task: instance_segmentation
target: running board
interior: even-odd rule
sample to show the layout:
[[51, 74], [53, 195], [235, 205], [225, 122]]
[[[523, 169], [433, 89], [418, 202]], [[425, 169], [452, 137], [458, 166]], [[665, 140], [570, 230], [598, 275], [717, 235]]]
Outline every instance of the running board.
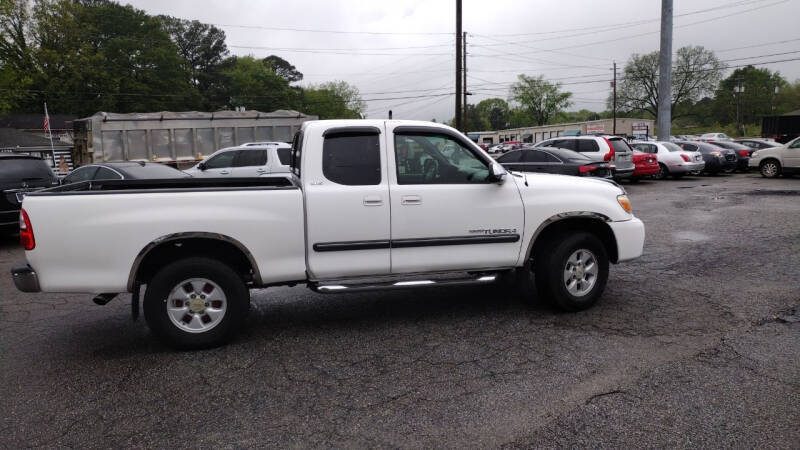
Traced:
[[489, 284], [495, 282], [499, 276], [497, 273], [483, 273], [464, 278], [430, 279], [396, 280], [377, 282], [349, 283], [327, 283], [323, 282], [315, 283], [310, 283], [309, 286], [313, 291], [321, 293], [361, 292], [363, 291], [386, 290], [395, 290], [424, 287], [443, 286], [456, 286]]

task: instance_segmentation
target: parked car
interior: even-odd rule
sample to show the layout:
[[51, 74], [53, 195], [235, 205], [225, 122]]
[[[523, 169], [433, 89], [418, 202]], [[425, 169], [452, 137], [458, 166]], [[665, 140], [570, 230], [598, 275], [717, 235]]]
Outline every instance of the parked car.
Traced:
[[755, 150], [771, 148], [777, 147], [781, 145], [775, 141], [761, 138], [746, 138], [744, 139], [737, 139], [733, 142], [736, 142], [745, 145]]
[[758, 168], [762, 176], [767, 178], [771, 178], [783, 175], [788, 175], [800, 173], [800, 137], [795, 139], [783, 145], [777, 147], [758, 150], [753, 153], [749, 161], [749, 167]]
[[1, 152], [0, 157], [0, 206], [0, 234], [18, 230], [20, 209], [21, 194], [29, 190], [51, 187], [58, 184], [58, 179], [47, 162], [40, 158], [22, 154]]
[[[26, 263], [12, 270], [13, 283], [23, 292], [92, 292], [98, 305], [108, 303], [117, 293], [131, 292], [133, 315], [138, 314], [140, 285], [146, 285], [143, 303], [146, 321], [156, 335], [177, 346], [194, 348], [219, 345], [244, 327], [250, 303], [249, 289], [302, 283], [320, 293], [335, 293], [383, 289], [408, 289], [438, 285], [482, 285], [504, 278], [528, 299], [547, 299], [570, 311], [587, 309], [599, 299], [608, 279], [609, 264], [637, 258], [643, 253], [644, 224], [632, 214], [629, 199], [618, 185], [599, 180], [543, 174], [509, 176], [504, 168], [459, 131], [440, 124], [415, 121], [353, 120], [306, 121], [294, 139], [293, 175], [252, 178], [185, 178], [153, 183], [125, 180], [103, 181], [79, 185], [92, 195], [80, 195], [64, 186], [30, 194], [24, 199], [20, 228]], [[439, 149], [451, 146], [457, 150], [445, 153]]]
[[497, 158], [497, 162], [503, 165], [506, 169], [524, 172], [536, 172], [580, 176], [585, 176], [605, 178], [613, 178], [611, 164], [606, 162], [596, 162], [583, 154], [570, 150], [551, 147], [539, 147], [537, 148], [526, 148], [509, 152]]
[[92, 164], [86, 165], [75, 169], [63, 178], [60, 182], [62, 184], [68, 184], [86, 181], [109, 180], [144, 179], [162, 179], [185, 178], [192, 176], [165, 164], [140, 161], [138, 162], [115, 162]]
[[195, 177], [256, 177], [269, 174], [280, 173], [289, 173], [289, 167], [291, 148], [289, 144], [282, 142], [260, 142], [243, 144], [237, 147], [231, 147], [218, 150], [193, 167], [183, 171]]
[[502, 149], [503, 145], [501, 144], [496, 144], [491, 146], [485, 151], [490, 154], [498, 154], [502, 153]]
[[537, 143], [535, 147], [556, 147], [576, 151], [585, 155], [597, 162], [606, 162], [615, 165], [614, 178], [618, 179], [632, 177], [635, 167], [632, 159], [633, 151], [625, 139], [617, 136], [600, 136], [581, 136], [561, 137], [549, 139]]
[[636, 182], [644, 178], [650, 178], [656, 175], [660, 172], [657, 156], [654, 154], [645, 153], [634, 149], [633, 160], [635, 167], [634, 173], [630, 180]]
[[722, 141], [730, 141], [733, 139], [724, 133], [706, 133], [699, 136], [698, 140], [705, 142]]
[[715, 141], [713, 144], [726, 149], [732, 150], [736, 153], [737, 159], [737, 165], [735, 170], [738, 170], [742, 172], [747, 172], [749, 169], [749, 159], [754, 150], [752, 148], [742, 144], [731, 141]]
[[634, 149], [650, 154], [656, 155], [659, 167], [659, 171], [654, 177], [658, 179], [663, 179], [670, 175], [674, 178], [679, 178], [687, 174], [700, 173], [705, 168], [705, 161], [702, 154], [696, 151], [688, 151], [673, 142], [667, 142], [659, 141], [657, 142], [634, 142], [630, 144]]
[[681, 141], [674, 143], [683, 149], [688, 151], [701, 153], [705, 163], [704, 167], [702, 171], [709, 174], [716, 174], [726, 171], [731, 171], [736, 168], [737, 162], [736, 156], [734, 151], [722, 148], [709, 143], [696, 141]]

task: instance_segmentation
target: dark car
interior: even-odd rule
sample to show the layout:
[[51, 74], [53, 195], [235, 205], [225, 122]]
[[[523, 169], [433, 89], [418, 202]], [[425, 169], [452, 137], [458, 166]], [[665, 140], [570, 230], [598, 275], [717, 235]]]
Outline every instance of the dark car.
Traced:
[[0, 152], [0, 191], [4, 194], [0, 196], [0, 231], [5, 232], [18, 229], [19, 223], [19, 213], [20, 207], [16, 194], [31, 189], [40, 189], [58, 184], [58, 179], [47, 162], [39, 157], [11, 153], [5, 154]]
[[613, 174], [611, 164], [604, 162], [596, 162], [584, 155], [573, 150], [551, 147], [539, 147], [511, 151], [499, 157], [497, 161], [507, 169], [525, 172], [541, 172], [546, 173], [607, 178], [612, 178]]
[[61, 180], [61, 184], [68, 184], [85, 181], [102, 180], [137, 179], [164, 179], [187, 178], [192, 176], [181, 171], [165, 165], [157, 163], [137, 162], [120, 162], [116, 163], [101, 163], [85, 165], [76, 169], [71, 172]]
[[687, 151], [697, 151], [701, 153], [705, 162], [705, 166], [703, 172], [710, 174], [715, 174], [726, 171], [735, 169], [737, 165], [737, 161], [735, 152], [710, 143], [695, 141], [678, 141], [674, 143]]
[[770, 141], [763, 139], [751, 138], [753, 139], [748, 139], [736, 139], [734, 142], [742, 144], [747, 146], [755, 150], [765, 149], [770, 148], [778, 147], [782, 145], [774, 141]]
[[737, 163], [736, 170], [747, 172], [749, 169], [749, 162], [751, 154], [756, 150], [743, 144], [729, 141], [715, 141], [713, 144], [726, 149], [733, 150], [737, 157]]

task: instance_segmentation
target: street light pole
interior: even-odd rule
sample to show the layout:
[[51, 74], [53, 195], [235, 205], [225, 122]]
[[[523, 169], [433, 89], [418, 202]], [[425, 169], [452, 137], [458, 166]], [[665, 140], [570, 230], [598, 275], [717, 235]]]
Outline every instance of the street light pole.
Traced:
[[661, 25], [659, 62], [658, 103], [657, 128], [658, 126], [658, 139], [662, 141], [669, 141], [671, 132], [671, 79], [672, 57], [673, 11], [673, 0], [662, 0]]

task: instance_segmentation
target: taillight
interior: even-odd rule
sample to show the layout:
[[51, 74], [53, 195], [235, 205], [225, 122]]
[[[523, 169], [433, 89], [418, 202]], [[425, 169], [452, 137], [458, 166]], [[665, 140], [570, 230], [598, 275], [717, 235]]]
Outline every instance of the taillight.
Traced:
[[606, 162], [610, 162], [614, 160], [615, 153], [614, 148], [611, 143], [607, 138], [603, 137], [609, 148], [609, 153], [607, 153], [604, 157], [604, 161]]
[[750, 155], [749, 151], [747, 150], [741, 150], [740, 149], [739, 154], [744, 157], [749, 157]]
[[686, 162], [690, 162], [690, 159], [688, 155], [682, 154], [680, 155], [682, 159]]
[[579, 171], [580, 173], [584, 173], [593, 172], [597, 170], [597, 166], [591, 165], [585, 165], [579, 167]]
[[33, 229], [30, 221], [28, 215], [23, 208], [20, 212], [19, 224], [20, 226], [20, 242], [24, 249], [28, 251], [35, 249], [35, 241]]

